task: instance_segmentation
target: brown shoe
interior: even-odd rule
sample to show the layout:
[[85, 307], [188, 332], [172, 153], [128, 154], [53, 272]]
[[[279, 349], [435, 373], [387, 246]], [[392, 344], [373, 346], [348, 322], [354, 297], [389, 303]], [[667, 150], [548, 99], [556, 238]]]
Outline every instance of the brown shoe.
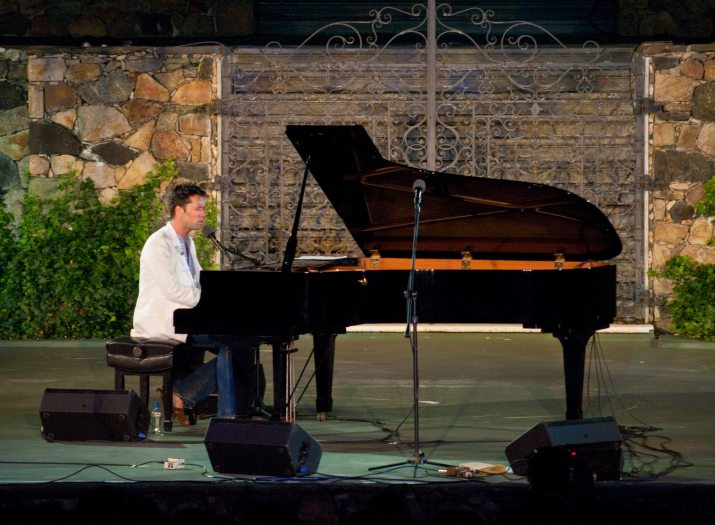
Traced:
[[184, 408], [173, 407], [172, 412], [172, 420], [177, 422], [180, 425], [184, 426], [188, 426], [192, 424], [189, 415], [187, 415]]
[[[196, 421], [186, 412], [190, 412], [185, 409], [182, 399], [177, 394], [173, 394], [171, 412], [171, 419], [182, 426], [187, 426], [196, 424]], [[156, 388], [163, 401], [164, 396], [164, 392], [162, 388]], [[167, 413], [167, 408], [164, 406], [164, 413]]]
[[183, 426], [187, 426], [191, 425], [196, 424], [196, 420], [191, 417], [192, 410], [187, 410], [181, 397], [176, 394], [173, 394], [172, 403], [172, 419], [178, 423]]

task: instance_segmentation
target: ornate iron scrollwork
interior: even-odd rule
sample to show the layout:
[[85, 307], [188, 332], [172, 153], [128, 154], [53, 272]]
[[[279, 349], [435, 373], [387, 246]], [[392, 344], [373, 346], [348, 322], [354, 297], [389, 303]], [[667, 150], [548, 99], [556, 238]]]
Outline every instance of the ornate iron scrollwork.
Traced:
[[[632, 49], [601, 48], [593, 41], [578, 47], [567, 46], [546, 29], [528, 21], [499, 21], [494, 12], [476, 7], [454, 10], [449, 4], [417, 3], [410, 9], [387, 7], [370, 11], [366, 20], [332, 22], [315, 30], [300, 45], [286, 47], [275, 41], [259, 49], [236, 48], [227, 58], [224, 69], [222, 150], [223, 154], [224, 224], [234, 249], [262, 256], [268, 262], [278, 263], [290, 232], [304, 166], [283, 133], [287, 124], [363, 124], [385, 157], [407, 165], [464, 175], [534, 181], [564, 188], [582, 195], [607, 212], [625, 243], [619, 261], [620, 297], [619, 316], [640, 320], [639, 305], [642, 209], [636, 185], [642, 155], [634, 117], [635, 98]], [[322, 192], [311, 178], [306, 190], [298, 246], [298, 254], [362, 255]]]

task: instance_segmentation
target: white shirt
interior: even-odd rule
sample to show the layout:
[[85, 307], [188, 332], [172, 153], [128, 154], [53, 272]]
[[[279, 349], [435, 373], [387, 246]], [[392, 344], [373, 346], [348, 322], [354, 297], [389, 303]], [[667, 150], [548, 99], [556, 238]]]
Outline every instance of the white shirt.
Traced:
[[150, 236], [145, 243], [140, 256], [139, 290], [133, 320], [132, 336], [171, 339], [186, 341], [187, 334], [175, 334], [173, 323], [173, 311], [178, 308], [192, 308], [198, 303], [200, 296], [199, 274], [201, 267], [197, 258], [193, 241], [189, 236], [187, 246], [195, 271], [192, 275], [180, 237], [169, 222]]

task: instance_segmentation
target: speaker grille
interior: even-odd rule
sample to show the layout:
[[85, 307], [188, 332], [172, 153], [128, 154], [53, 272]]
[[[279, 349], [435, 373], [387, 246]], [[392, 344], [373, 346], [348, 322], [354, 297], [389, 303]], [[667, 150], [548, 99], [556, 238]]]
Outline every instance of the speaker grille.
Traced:
[[214, 470], [221, 473], [248, 474], [274, 476], [302, 476], [314, 474], [317, 469], [322, 453], [319, 443], [295, 422], [260, 421], [213, 418], [209, 424], [205, 438], [205, 445]]
[[41, 431], [45, 439], [49, 441], [101, 440], [106, 441], [134, 441], [144, 439], [148, 428], [149, 417], [147, 409], [134, 391], [114, 391], [71, 389], [46, 389], [40, 405]]

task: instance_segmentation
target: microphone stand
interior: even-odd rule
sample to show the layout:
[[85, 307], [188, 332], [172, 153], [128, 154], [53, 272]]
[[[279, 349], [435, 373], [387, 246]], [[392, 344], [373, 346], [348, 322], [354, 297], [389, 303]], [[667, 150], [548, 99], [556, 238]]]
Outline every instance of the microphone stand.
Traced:
[[413, 399], [414, 451], [412, 457], [404, 463], [395, 463], [371, 468], [367, 470], [383, 469], [403, 465], [411, 465], [415, 467], [414, 475], [416, 476], [417, 468], [427, 464], [438, 466], [449, 467], [446, 464], [431, 462], [424, 459], [424, 454], [421, 450], [419, 432], [420, 427], [419, 418], [419, 369], [417, 329], [418, 325], [418, 319], [416, 306], [417, 294], [415, 287], [416, 246], [417, 244], [421, 206], [421, 198], [426, 186], [423, 180], [417, 179], [412, 186], [415, 192], [414, 203], [414, 222], [411, 257], [411, 266], [408, 278], [408, 285], [405, 293], [407, 313], [406, 325], [404, 336], [411, 339], [411, 346], [413, 361]]

